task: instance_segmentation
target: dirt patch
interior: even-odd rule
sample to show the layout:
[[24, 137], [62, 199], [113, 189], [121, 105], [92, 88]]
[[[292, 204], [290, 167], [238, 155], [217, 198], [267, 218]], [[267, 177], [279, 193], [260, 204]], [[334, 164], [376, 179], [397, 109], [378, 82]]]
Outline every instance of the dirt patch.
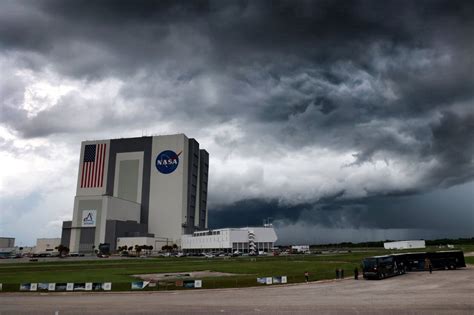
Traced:
[[134, 275], [132, 276], [147, 281], [159, 281], [168, 280], [185, 279], [200, 278], [215, 277], [232, 276], [241, 275], [243, 274], [238, 274], [218, 272], [214, 272], [207, 270], [205, 271], [182, 272], [174, 273], [168, 273], [146, 274]]

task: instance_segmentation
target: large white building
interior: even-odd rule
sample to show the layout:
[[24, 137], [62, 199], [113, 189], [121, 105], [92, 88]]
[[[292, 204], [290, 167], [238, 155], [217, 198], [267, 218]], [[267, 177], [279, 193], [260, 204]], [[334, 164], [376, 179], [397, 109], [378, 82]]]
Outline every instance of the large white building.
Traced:
[[35, 251], [35, 253], [58, 253], [58, 250], [56, 249], [60, 244], [62, 239], [58, 238], [38, 238], [36, 242]]
[[263, 227], [229, 228], [201, 231], [197, 231], [192, 234], [182, 236], [181, 243], [182, 250], [186, 252], [224, 252], [228, 253], [237, 251], [242, 253], [261, 252], [267, 252], [271, 251], [277, 239], [274, 229], [270, 224]]
[[408, 241], [404, 241], [386, 242], [384, 244], [384, 248], [387, 249], [404, 249], [421, 248], [425, 248], [425, 241], [423, 240], [406, 240]]
[[108, 243], [113, 251], [117, 246], [117, 238], [130, 237], [152, 237], [165, 240], [170, 243], [180, 245], [182, 234], [190, 234], [197, 230], [205, 230], [207, 226], [207, 194], [209, 154], [204, 150], [200, 149], [199, 144], [195, 139], [188, 138], [183, 134], [172, 135], [82, 142], [79, 162], [76, 193], [72, 221], [64, 221], [61, 243], [69, 247], [72, 252], [89, 252], [103, 243]]
[[0, 248], [13, 248], [15, 245], [15, 238], [9, 237], [0, 237]]
[[302, 253], [306, 253], [310, 252], [310, 246], [308, 245], [292, 245], [291, 248], [293, 252]]

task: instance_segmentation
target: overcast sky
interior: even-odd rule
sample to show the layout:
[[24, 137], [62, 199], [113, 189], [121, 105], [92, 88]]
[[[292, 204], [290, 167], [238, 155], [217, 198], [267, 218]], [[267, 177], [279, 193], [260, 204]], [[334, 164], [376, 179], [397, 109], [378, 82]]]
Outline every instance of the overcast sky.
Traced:
[[22, 245], [34, 244], [36, 237], [60, 237], [61, 221], [71, 219], [81, 140], [181, 133], [196, 139], [210, 154], [209, 221], [211, 227], [257, 225], [271, 217], [282, 243], [315, 243], [415, 238], [474, 237], [474, 1], [111, 1], [0, 1], [0, 8], [0, 236], [13, 236]]

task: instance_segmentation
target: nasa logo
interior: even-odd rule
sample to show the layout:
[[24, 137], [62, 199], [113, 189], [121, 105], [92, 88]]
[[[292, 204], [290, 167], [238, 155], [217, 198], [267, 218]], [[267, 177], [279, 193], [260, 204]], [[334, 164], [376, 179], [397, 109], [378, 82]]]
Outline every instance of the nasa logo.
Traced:
[[85, 227], [92, 227], [96, 226], [97, 211], [95, 210], [83, 210], [82, 213], [82, 226]]
[[94, 220], [92, 216], [92, 213], [88, 213], [86, 217], [86, 218], [83, 219], [83, 223], [86, 225], [89, 225], [94, 223]]
[[156, 159], [156, 167], [158, 171], [164, 174], [169, 174], [175, 171], [179, 164], [179, 156], [182, 152], [182, 151], [177, 154], [173, 151], [169, 150], [165, 150], [159, 154], [158, 155]]

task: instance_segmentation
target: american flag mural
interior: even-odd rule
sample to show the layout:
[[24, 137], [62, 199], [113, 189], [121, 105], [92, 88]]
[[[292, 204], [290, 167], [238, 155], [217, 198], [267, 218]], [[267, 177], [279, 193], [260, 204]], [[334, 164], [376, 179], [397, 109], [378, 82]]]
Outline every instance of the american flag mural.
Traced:
[[81, 181], [80, 188], [86, 188], [103, 187], [104, 170], [106, 153], [106, 144], [102, 143], [98, 144], [85, 145], [82, 167]]

